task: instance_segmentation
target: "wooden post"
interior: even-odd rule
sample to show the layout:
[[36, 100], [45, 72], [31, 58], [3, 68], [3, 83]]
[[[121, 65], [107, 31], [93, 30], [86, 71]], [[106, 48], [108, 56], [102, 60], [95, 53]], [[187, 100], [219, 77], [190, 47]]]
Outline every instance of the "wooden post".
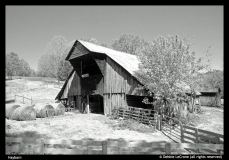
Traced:
[[171, 154], [171, 143], [167, 143], [166, 142], [165, 147], [166, 154]]
[[[220, 137], [218, 136], [216, 136], [216, 144], [220, 144]], [[218, 151], [216, 152], [220, 154], [220, 150], [216, 150]]]
[[[196, 143], [199, 143], [198, 130], [199, 129], [195, 128], [195, 133], [196, 139]], [[200, 149], [198, 147], [197, 152], [200, 152]]]
[[40, 144], [39, 149], [40, 149], [38, 154], [41, 153], [39, 154], [44, 154], [45, 153], [44, 150], [45, 152], [44, 147], [44, 140], [42, 138]]
[[181, 136], [181, 143], [184, 143], [184, 136], [183, 138], [184, 135], [183, 130], [183, 126], [184, 125], [180, 124]]
[[102, 154], [106, 155], [107, 153], [107, 141], [103, 141], [102, 144]]
[[32, 96], [31, 98], [31, 105], [32, 103]]
[[161, 117], [162, 119], [161, 115], [158, 114], [157, 123], [158, 130], [161, 131], [161, 119], [162, 121]]
[[15, 102], [16, 100], [16, 95], [14, 95], [15, 97]]
[[23, 96], [23, 104], [24, 102], [24, 94]]
[[87, 114], [89, 114], [89, 95], [87, 95]]
[[156, 129], [158, 130], [158, 124], [157, 126], [158, 122], [157, 123], [158, 119], [157, 121], [158, 117], [157, 117], [156, 113], [154, 113], [154, 121]]

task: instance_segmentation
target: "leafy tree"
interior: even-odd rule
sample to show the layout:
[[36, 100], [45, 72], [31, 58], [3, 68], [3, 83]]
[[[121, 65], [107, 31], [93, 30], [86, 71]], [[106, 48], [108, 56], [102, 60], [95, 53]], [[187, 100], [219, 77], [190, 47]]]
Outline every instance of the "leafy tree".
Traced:
[[71, 46], [69, 46], [67, 40], [62, 36], [54, 36], [53, 38], [48, 44], [46, 48], [46, 54], [42, 56], [39, 60], [38, 65], [38, 69], [39, 75], [44, 76], [54, 77], [55, 78], [59, 81], [60, 80], [64, 80], [68, 77], [67, 76], [72, 69], [72, 68], [69, 62], [67, 61], [65, 61], [66, 55], [67, 55], [69, 51]]
[[12, 76], [18, 75], [20, 66], [19, 58], [17, 54], [13, 52], [9, 52], [11, 53], [7, 53], [6, 56], [6, 73], [10, 78], [11, 80], [12, 78]]
[[202, 73], [201, 77], [195, 79], [201, 79], [200, 83], [198, 83], [198, 90], [203, 91], [217, 91], [217, 90], [220, 86], [220, 88], [222, 92], [222, 96], [224, 91], [223, 75], [223, 71], [217, 70], [211, 70], [213, 71], [209, 71], [205, 73]]
[[30, 76], [31, 69], [28, 63], [28, 61], [27, 63], [24, 59], [20, 59], [19, 62], [19, 69], [18, 67], [19, 73], [18, 71], [18, 76]]
[[41, 56], [38, 62], [38, 76], [41, 77], [54, 77], [54, 75], [51, 69], [49, 61], [51, 60], [48, 54], [45, 54]]
[[166, 37], [159, 36], [151, 43], [148, 42], [143, 45], [137, 55], [140, 61], [139, 70], [136, 75], [140, 81], [144, 86], [142, 87], [150, 90], [148, 91], [155, 94], [153, 95], [158, 95], [162, 97], [163, 101], [164, 101], [168, 111], [172, 110], [168, 104], [168, 99], [176, 98], [177, 96], [182, 94], [186, 92], [185, 85], [189, 85], [194, 93], [194, 85], [191, 84], [194, 83], [190, 80], [194, 75], [198, 74], [198, 71], [202, 70], [204, 67], [202, 63], [202, 58], [196, 59], [195, 52], [190, 50], [190, 47], [192, 43], [188, 41], [187, 37], [179, 35], [174, 35]]
[[119, 38], [113, 41], [112, 45], [111, 45], [113, 49], [118, 51], [125, 52], [131, 54], [137, 55], [137, 54], [141, 49], [142, 45], [143, 45], [147, 42], [144, 39], [139, 37], [140, 36], [129, 34], [122, 34]]
[[36, 77], [37, 75], [36, 71], [33, 69], [31, 69], [30, 72], [30, 77]]

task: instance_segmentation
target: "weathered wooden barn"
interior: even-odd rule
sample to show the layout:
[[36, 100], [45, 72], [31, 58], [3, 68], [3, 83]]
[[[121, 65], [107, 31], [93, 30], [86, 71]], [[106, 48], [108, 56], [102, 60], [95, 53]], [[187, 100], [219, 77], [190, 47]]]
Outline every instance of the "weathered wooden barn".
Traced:
[[135, 71], [138, 70], [138, 66], [139, 62], [136, 56], [122, 52], [117, 51], [104, 47], [80, 40], [76, 40], [71, 49], [65, 60], [68, 60], [74, 68], [65, 83], [61, 90], [57, 95], [56, 99], [61, 100], [66, 100], [70, 103], [73, 102], [75, 107], [80, 111], [83, 112], [82, 104], [83, 100], [88, 102], [91, 110], [91, 112], [99, 112], [106, 115], [109, 115], [114, 107], [129, 106], [137, 107], [142, 108], [146, 108], [150, 106], [142, 103], [143, 97], [148, 97], [151, 102], [152, 98], [146, 90], [141, 90], [137, 89], [140, 82], [136, 78], [134, 74]]
[[221, 106], [221, 90], [219, 87], [217, 90], [211, 91], [201, 91], [200, 94], [201, 92], [200, 101], [201, 105], [206, 106], [214, 106], [216, 107], [219, 106], [217, 107]]

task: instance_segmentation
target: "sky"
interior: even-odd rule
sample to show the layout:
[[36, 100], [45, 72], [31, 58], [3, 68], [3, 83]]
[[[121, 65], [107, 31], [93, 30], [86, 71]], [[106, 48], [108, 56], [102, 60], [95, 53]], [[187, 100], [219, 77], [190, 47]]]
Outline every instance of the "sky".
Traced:
[[5, 36], [6, 44], [6, 53], [15, 52], [21, 58], [28, 62], [32, 69], [37, 70], [37, 64], [40, 57], [44, 54], [47, 43], [56, 35], [60, 35], [66, 38], [70, 42], [73, 40], [83, 38], [94, 38], [101, 43], [111, 46], [112, 42], [123, 34], [133, 34], [145, 39], [151, 41], [159, 36], [164, 36], [177, 34], [180, 32], [185, 32], [194, 37], [194, 44], [189, 48], [195, 51], [197, 57], [202, 57], [205, 50], [210, 46], [211, 46], [210, 52], [212, 53], [212, 68], [223, 70], [223, 43], [224, 45], [223, 36], [223, 15], [224, 6], [152, 6], [118, 6], [108, 6], [53, 6], [33, 6], [5, 6], [6, 10], [6, 18], [5, 22], [6, 28]]

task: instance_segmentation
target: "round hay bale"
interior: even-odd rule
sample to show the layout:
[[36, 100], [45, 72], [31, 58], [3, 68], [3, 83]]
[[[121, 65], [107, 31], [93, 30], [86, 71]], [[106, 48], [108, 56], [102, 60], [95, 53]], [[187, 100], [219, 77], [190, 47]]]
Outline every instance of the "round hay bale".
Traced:
[[36, 113], [34, 108], [30, 106], [21, 106], [15, 109], [10, 117], [10, 119], [20, 121], [35, 120], [36, 118]]
[[62, 115], [64, 115], [65, 111], [65, 106], [63, 104], [59, 103], [50, 103], [50, 105], [52, 105], [54, 109], [54, 112], [55, 116]]
[[20, 105], [18, 104], [6, 104], [6, 112], [5, 117], [9, 119], [13, 112], [16, 108], [20, 107]]
[[37, 103], [33, 108], [35, 109], [36, 113], [36, 117], [39, 118], [43, 118], [53, 116], [54, 112], [54, 109], [52, 105], [44, 103]]

